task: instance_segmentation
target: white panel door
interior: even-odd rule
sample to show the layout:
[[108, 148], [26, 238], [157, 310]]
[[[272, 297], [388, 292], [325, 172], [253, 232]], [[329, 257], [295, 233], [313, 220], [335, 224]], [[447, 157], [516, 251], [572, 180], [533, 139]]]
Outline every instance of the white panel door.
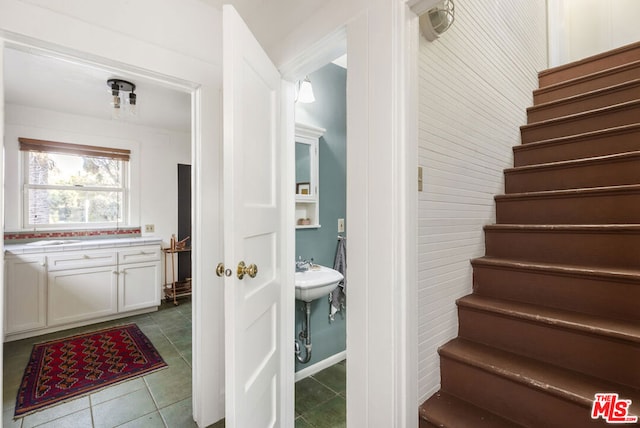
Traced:
[[[283, 273], [287, 269], [281, 256], [284, 235], [281, 219], [284, 214], [282, 204], [282, 163], [285, 147], [283, 134], [280, 130], [281, 78], [278, 72], [233, 7], [224, 5], [223, 10], [223, 81], [224, 135], [224, 247], [226, 267], [233, 269], [233, 274], [225, 279], [226, 391], [226, 426], [242, 428], [291, 426], [293, 421], [293, 406], [282, 405], [284, 393], [294, 385], [283, 384], [283, 358], [293, 359], [293, 349], [283, 349], [281, 314], [284, 296]], [[239, 261], [257, 265], [258, 272], [254, 279], [247, 274], [240, 280], [237, 271]]]

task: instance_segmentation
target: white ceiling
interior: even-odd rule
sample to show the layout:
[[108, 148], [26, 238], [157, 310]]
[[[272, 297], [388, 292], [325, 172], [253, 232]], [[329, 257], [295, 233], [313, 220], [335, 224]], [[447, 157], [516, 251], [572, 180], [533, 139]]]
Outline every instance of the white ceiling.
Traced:
[[116, 74], [107, 70], [48, 56], [44, 56], [8, 48], [5, 48], [4, 74], [5, 94], [5, 103], [21, 105], [110, 120], [112, 116], [111, 97], [110, 90], [106, 82], [110, 78], [119, 78], [133, 82], [136, 86], [138, 112], [135, 117], [123, 116], [119, 120], [143, 126], [181, 131], [190, 132], [191, 105], [190, 94], [162, 86], [156, 82], [146, 81], [122, 73]]
[[308, 19], [322, 7], [326, 5], [327, 0], [201, 0], [205, 3], [218, 8], [224, 3], [233, 5], [242, 17], [253, 33], [267, 51], [275, 43], [285, 38], [290, 32]]
[[[115, 74], [107, 70], [36, 54], [5, 48], [5, 102], [107, 119], [111, 119], [110, 95], [106, 80], [115, 77], [136, 83], [138, 100], [138, 115], [133, 118], [124, 116], [121, 120], [145, 126], [165, 128], [190, 132], [190, 95], [149, 81], [121, 73]], [[320, 8], [324, 5], [326, 0], [200, 0], [213, 7], [220, 8], [223, 2], [233, 4], [265, 49], [285, 38], [289, 32], [311, 17]]]

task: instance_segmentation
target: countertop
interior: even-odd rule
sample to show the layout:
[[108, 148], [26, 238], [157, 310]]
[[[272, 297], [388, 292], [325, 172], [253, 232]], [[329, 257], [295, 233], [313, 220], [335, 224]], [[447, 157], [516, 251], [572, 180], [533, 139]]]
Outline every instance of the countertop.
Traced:
[[[59, 252], [109, 248], [148, 245], [160, 245], [163, 239], [156, 237], [137, 237], [135, 238], [117, 238], [77, 240], [67, 240], [73, 242], [58, 244], [39, 245], [29, 244], [10, 244], [4, 246], [5, 255], [31, 254]], [[50, 239], [52, 242], [61, 240]]]

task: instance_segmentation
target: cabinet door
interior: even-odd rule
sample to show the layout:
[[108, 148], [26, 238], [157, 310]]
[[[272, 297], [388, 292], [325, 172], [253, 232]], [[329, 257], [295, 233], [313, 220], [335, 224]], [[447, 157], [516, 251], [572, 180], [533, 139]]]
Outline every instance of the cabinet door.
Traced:
[[117, 313], [117, 290], [118, 276], [115, 267], [106, 266], [100, 267], [49, 272], [48, 279], [49, 298], [48, 303], [48, 322], [49, 326], [57, 325], [106, 316]]
[[13, 333], [46, 327], [46, 281], [45, 256], [22, 256], [20, 257], [6, 259], [5, 300], [5, 333]]
[[160, 293], [161, 289], [160, 280], [160, 262], [153, 262], [132, 264], [121, 266], [119, 276], [118, 311], [122, 312], [151, 307], [160, 305]]

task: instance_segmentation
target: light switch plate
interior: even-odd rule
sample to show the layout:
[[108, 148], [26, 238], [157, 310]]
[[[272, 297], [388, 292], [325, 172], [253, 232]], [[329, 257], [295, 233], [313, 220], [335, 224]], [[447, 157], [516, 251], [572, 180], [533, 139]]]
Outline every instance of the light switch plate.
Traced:
[[339, 218], [338, 221], [338, 233], [344, 233], [345, 229], [345, 225], [344, 220], [343, 218]]
[[155, 231], [155, 227], [154, 224], [146, 224], [145, 227], [145, 232], [148, 233], [153, 233]]

